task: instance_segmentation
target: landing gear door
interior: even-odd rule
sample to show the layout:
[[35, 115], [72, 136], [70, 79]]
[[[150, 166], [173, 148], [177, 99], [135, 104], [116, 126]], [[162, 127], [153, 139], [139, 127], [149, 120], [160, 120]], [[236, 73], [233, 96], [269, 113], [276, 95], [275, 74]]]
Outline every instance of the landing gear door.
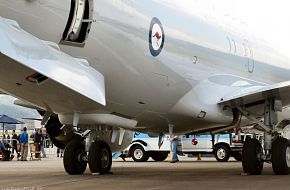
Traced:
[[93, 20], [93, 16], [94, 8], [93, 6], [94, 0], [71, 0], [71, 8], [67, 24], [61, 40], [59, 44], [74, 46], [78, 46], [83, 47], [85, 44], [86, 39], [88, 38]]
[[83, 16], [84, 18], [85, 5], [86, 1], [84, 0], [76, 0], [75, 4], [73, 20], [72, 21], [69, 31], [68, 30], [67, 40], [71, 40], [72, 41], [77, 40], [78, 36], [79, 36], [82, 24]]

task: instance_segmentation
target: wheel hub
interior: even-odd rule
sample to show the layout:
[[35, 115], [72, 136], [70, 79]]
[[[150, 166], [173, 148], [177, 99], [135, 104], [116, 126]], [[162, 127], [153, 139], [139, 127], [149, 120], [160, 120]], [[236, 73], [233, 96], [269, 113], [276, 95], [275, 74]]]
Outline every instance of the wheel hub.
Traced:
[[108, 150], [106, 149], [102, 149], [101, 154], [101, 163], [103, 168], [107, 168], [109, 165], [109, 155], [110, 157]]
[[134, 152], [134, 157], [138, 159], [141, 159], [143, 156], [143, 151], [139, 149], [136, 149]]
[[226, 155], [226, 153], [224, 149], [218, 149], [217, 152], [217, 157], [220, 159], [224, 159]]
[[87, 163], [85, 162], [84, 162], [83, 158], [85, 154], [86, 154], [84, 150], [80, 149], [76, 151], [76, 159], [78, 167], [82, 167], [84, 163], [85, 164]]

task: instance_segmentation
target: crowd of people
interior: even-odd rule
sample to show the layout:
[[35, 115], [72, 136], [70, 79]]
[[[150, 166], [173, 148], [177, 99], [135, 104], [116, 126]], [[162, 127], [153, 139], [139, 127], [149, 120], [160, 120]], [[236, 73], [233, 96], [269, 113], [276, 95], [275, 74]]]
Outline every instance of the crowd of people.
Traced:
[[[29, 140], [29, 136], [27, 132], [27, 128], [25, 127], [21, 130], [21, 134], [17, 135], [14, 129], [12, 132], [10, 137], [8, 130], [5, 130], [2, 141], [0, 141], [0, 150], [2, 154], [2, 160], [11, 160], [14, 158], [14, 154], [17, 154], [17, 160], [22, 161], [27, 161], [28, 151]], [[44, 144], [46, 139], [46, 136], [41, 129], [35, 129], [34, 133], [30, 135], [30, 137], [33, 141], [35, 146], [37, 147], [38, 151], [41, 151], [42, 156], [38, 154], [35, 155], [36, 157], [41, 156], [42, 158], [46, 158], [46, 153], [44, 148]], [[19, 144], [18, 148], [17, 144]]]

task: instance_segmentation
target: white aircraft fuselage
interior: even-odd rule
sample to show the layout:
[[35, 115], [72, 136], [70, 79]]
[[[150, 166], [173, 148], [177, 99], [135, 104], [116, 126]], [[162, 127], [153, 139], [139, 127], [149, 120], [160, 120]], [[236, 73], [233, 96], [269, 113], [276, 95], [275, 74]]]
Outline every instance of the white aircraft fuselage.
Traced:
[[[99, 105], [97, 110], [87, 110], [82, 113], [114, 113], [138, 121], [137, 127], [145, 127], [144, 131], [156, 134], [167, 131], [169, 123], [174, 125], [174, 131], [178, 133], [184, 133], [202, 129], [226, 126], [233, 124], [234, 117], [231, 109], [217, 104], [223, 97], [240, 90], [247, 88], [267, 85], [290, 80], [290, 64], [287, 58], [274, 49], [259, 42], [250, 34], [243, 32], [248, 29], [236, 30], [211, 16], [190, 12], [181, 8], [178, 3], [153, 0], [140, 1], [126, 0], [93, 0], [93, 19], [90, 31], [83, 47], [61, 44], [61, 50], [75, 57], [87, 59], [91, 66], [105, 76], [106, 106]], [[17, 21], [23, 29], [42, 40], [60, 43], [69, 18], [71, 4], [71, 0], [54, 0], [14, 1], [0, 0], [0, 16]], [[21, 94], [11, 94], [34, 104], [33, 98], [22, 97]], [[189, 4], [198, 9], [198, 5], [193, 1]], [[68, 114], [65, 109], [58, 114]]]

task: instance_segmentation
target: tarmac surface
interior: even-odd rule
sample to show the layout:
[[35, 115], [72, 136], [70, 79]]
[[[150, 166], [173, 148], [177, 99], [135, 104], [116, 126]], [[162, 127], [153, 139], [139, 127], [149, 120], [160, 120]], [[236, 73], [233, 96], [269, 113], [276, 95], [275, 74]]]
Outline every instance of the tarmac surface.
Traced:
[[42, 161], [30, 161], [24, 162], [18, 161], [0, 162], [0, 190], [32, 190], [63, 189], [78, 190], [87, 189], [112, 190], [174, 190], [184, 190], [188, 189], [193, 190], [204, 190], [212, 189], [217, 190], [222, 189], [237, 190], [242, 189], [277, 190], [281, 189], [286, 190], [290, 190], [290, 176], [275, 176], [272, 171], [271, 165], [265, 163], [263, 174], [258, 176], [246, 176], [242, 175], [241, 162], [231, 161], [224, 163], [216, 162], [214, 158], [202, 158], [202, 161], [198, 161], [194, 158], [180, 157], [180, 162], [172, 164], [168, 161], [160, 162], [149, 161], [144, 163], [137, 163], [128, 158], [126, 162], [119, 159], [113, 161], [112, 170], [113, 174], [103, 175], [91, 175], [88, 167], [84, 175], [73, 176], [67, 175], [63, 168], [62, 159], [56, 157], [51, 155], [49, 158], [42, 159]]

